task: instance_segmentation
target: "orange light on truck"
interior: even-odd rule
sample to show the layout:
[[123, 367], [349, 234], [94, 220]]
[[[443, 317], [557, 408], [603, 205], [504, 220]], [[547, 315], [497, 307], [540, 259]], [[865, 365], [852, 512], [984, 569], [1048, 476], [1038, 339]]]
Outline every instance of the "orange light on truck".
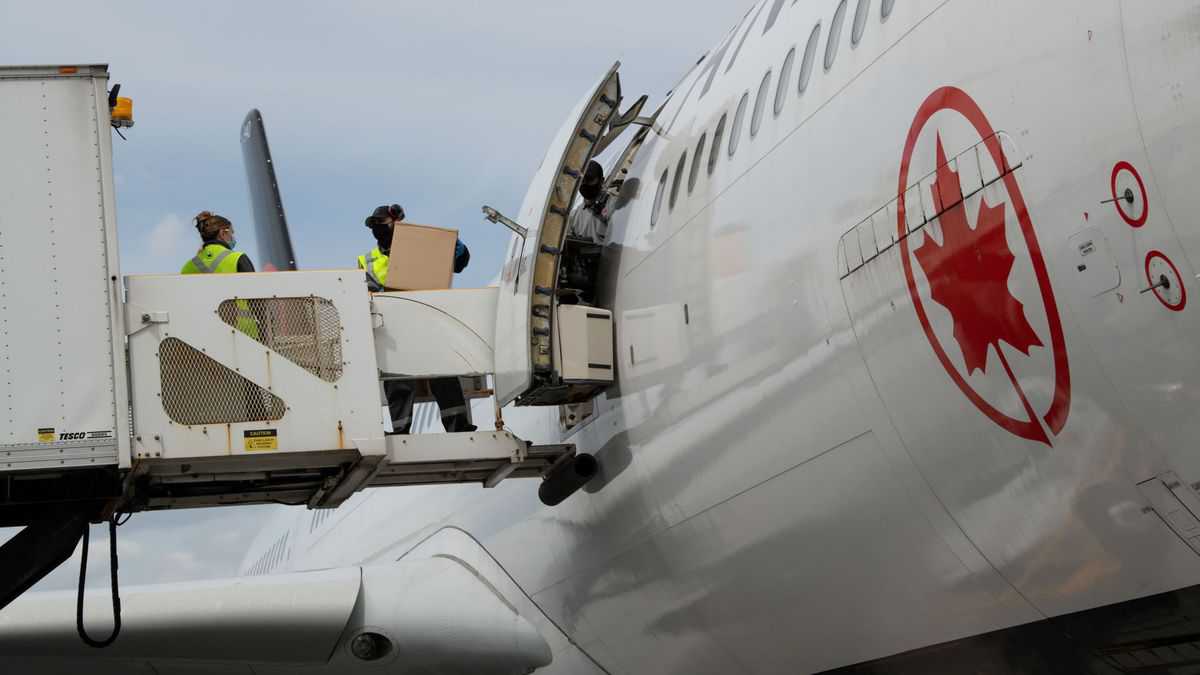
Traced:
[[133, 126], [133, 104], [131, 99], [126, 97], [118, 97], [111, 111], [111, 118], [114, 125], [122, 127], [128, 127]]

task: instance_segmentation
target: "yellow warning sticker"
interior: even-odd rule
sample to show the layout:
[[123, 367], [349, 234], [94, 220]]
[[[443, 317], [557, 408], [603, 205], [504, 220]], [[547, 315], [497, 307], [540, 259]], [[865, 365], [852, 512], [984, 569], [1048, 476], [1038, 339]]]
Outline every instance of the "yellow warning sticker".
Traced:
[[277, 450], [278, 446], [277, 429], [265, 429], [263, 430], [247, 430], [243, 432], [244, 442], [244, 449], [247, 451], [254, 451]]
[[43, 443], [50, 443], [56, 440], [55, 428], [37, 428], [37, 434], [38, 442]]

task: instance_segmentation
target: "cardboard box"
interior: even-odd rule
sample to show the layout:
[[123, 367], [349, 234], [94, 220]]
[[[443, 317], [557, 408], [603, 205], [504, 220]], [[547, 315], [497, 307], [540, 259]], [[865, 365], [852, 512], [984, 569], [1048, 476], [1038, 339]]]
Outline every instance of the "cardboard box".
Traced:
[[457, 230], [405, 223], [395, 225], [389, 257], [387, 284], [388, 289], [405, 291], [447, 289], [451, 287], [455, 247], [458, 235]]

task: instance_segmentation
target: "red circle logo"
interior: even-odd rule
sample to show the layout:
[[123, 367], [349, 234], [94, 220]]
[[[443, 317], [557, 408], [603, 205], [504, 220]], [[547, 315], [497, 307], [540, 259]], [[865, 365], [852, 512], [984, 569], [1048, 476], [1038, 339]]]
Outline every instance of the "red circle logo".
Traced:
[[[1185, 308], [1187, 300], [1186, 288], [1182, 282], [1182, 278], [1175, 264], [1164, 254], [1157, 250], [1150, 250], [1145, 259], [1145, 268], [1146, 278], [1156, 298], [1167, 308], [1172, 311], [1181, 312]], [[1172, 292], [1172, 286], [1161, 286], [1163, 280], [1179, 289], [1177, 294]]]
[[[1112, 199], [1121, 218], [1131, 227], [1140, 228], [1147, 222], [1149, 210], [1148, 198], [1145, 185], [1139, 173], [1133, 165], [1126, 161], [1121, 161], [1114, 166], [1111, 177], [1111, 189]], [[1137, 192], [1133, 193], [1130, 187], [1128, 196], [1125, 191], [1118, 192], [1118, 182], [1129, 182], [1121, 179], [1126, 175], [1131, 176], [1137, 187]], [[1140, 214], [1137, 213], [1137, 207], [1140, 203]], [[1128, 198], [1132, 195], [1132, 201]]]
[[[1051, 445], [1050, 436], [1060, 434], [1066, 424], [1071, 400], [1071, 385], [1065, 338], [1046, 263], [1014, 170], [1008, 170], [1001, 142], [978, 104], [965, 91], [947, 86], [932, 93], [919, 108], [906, 141], [899, 178], [898, 229], [902, 263], [915, 313], [939, 362], [966, 398], [983, 414], [1010, 433], [1026, 439]], [[991, 206], [982, 198], [974, 229], [970, 226], [958, 174], [946, 159], [940, 133], [937, 137], [937, 179], [933, 186], [933, 203], [949, 205], [937, 216], [943, 237], [940, 244], [924, 229], [922, 244], [916, 232], [909, 234], [906, 224], [910, 164], [919, 138], [931, 119], [942, 110], [958, 114], [970, 124], [997, 169], [1009, 203]], [[931, 299], [948, 310], [954, 322], [954, 338], [961, 350], [968, 376], [976, 371], [987, 372], [989, 351], [993, 350], [1024, 409], [1025, 419], [1002, 412], [974, 389], [952, 359], [935, 332], [915, 276], [913, 258], [924, 271]], [[1007, 214], [1015, 215], [1046, 315], [1050, 344], [1036, 333], [1026, 316], [1023, 304], [1009, 292], [1008, 280], [1016, 258], [1005, 237]], [[1011, 350], [1029, 356], [1032, 349], [1050, 347], [1052, 354], [1054, 390], [1046, 411], [1035, 411], [1012, 368], [1003, 343]]]

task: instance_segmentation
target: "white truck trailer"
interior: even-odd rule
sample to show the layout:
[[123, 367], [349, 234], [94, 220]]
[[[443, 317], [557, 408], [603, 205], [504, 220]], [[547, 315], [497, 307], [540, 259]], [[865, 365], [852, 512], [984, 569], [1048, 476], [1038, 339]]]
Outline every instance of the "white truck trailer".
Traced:
[[[0, 609], [69, 556], [89, 522], [115, 521], [117, 515], [146, 510], [271, 502], [330, 509], [365, 487], [474, 482], [490, 487], [510, 477], [540, 477], [548, 504], [564, 499], [595, 471], [594, 461], [567, 445], [534, 446], [505, 429], [500, 411], [505, 404], [554, 405], [583, 402], [613, 382], [612, 318], [604, 308], [558, 303], [567, 217], [583, 167], [591, 157], [621, 99], [616, 67], [588, 94], [556, 138], [530, 188], [517, 225], [487, 209], [518, 232], [501, 284], [491, 288], [370, 294], [360, 270], [122, 276], [119, 268], [110, 127], [131, 125], [131, 105], [110, 91], [106, 66], [0, 67], [0, 308], [0, 396], [5, 404], [0, 431], [0, 526], [22, 526], [23, 531], [0, 548]], [[495, 423], [473, 433], [388, 435], [380, 382], [389, 379], [422, 381], [437, 377], [457, 377], [495, 383]], [[254, 194], [263, 184], [276, 188], [264, 137], [261, 148], [246, 155], [248, 169], [265, 160], [264, 173], [250, 179], [252, 198], [283, 215], [277, 194]], [[239, 315], [254, 317], [256, 331], [240, 330]]]

